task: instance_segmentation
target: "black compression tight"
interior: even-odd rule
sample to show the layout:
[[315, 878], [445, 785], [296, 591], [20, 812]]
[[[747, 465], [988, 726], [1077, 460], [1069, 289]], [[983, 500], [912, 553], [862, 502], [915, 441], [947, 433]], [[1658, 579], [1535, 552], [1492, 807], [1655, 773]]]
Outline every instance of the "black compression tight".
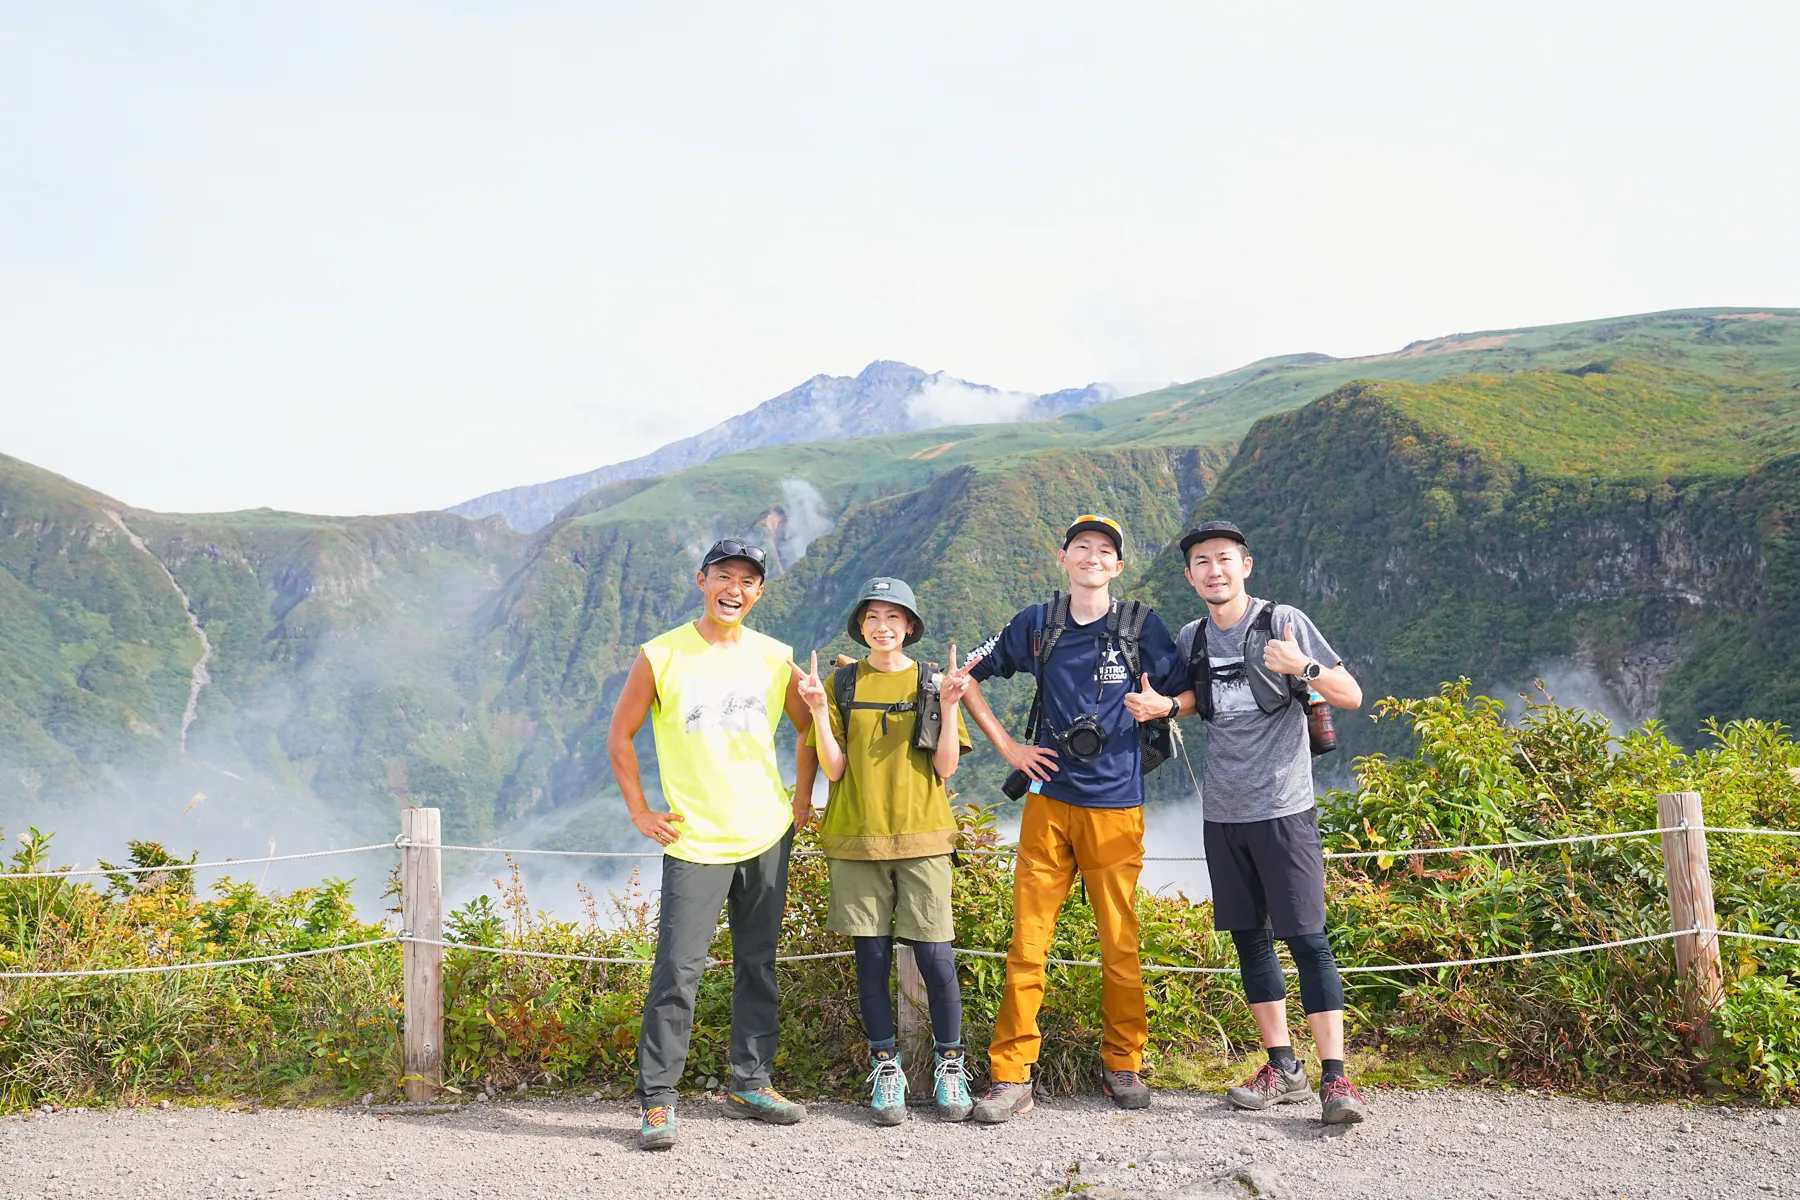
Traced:
[[[1285, 939], [1298, 971], [1305, 1014], [1343, 1010], [1345, 1002], [1341, 978], [1326, 934], [1322, 932]], [[1239, 955], [1242, 979], [1247, 1001], [1252, 1004], [1283, 1000], [1286, 996], [1285, 979], [1275, 955], [1272, 933], [1266, 928], [1258, 930], [1236, 930], [1231, 933]]]
[[[894, 937], [855, 937], [854, 942], [859, 1003], [868, 1039], [873, 1043], [888, 1042], [896, 1037], [893, 1000], [890, 986]], [[909, 942], [925, 985], [934, 1038], [940, 1045], [960, 1044], [962, 1016], [960, 984], [955, 971], [951, 942]]]

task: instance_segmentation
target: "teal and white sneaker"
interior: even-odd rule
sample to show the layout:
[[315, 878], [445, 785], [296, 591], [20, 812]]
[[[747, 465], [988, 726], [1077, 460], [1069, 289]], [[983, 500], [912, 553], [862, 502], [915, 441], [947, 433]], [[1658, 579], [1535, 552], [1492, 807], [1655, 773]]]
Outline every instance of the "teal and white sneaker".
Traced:
[[866, 1081], [872, 1083], [871, 1107], [874, 1124], [886, 1126], [898, 1125], [906, 1119], [906, 1088], [907, 1082], [899, 1052], [895, 1050], [877, 1052], [873, 1062], [873, 1068]]
[[788, 1100], [772, 1087], [766, 1086], [750, 1091], [732, 1091], [726, 1095], [722, 1114], [729, 1119], [757, 1120], [776, 1125], [788, 1125], [798, 1123], [806, 1117], [806, 1110], [802, 1105]]
[[654, 1105], [643, 1109], [638, 1141], [641, 1150], [664, 1150], [673, 1146], [676, 1139], [675, 1116], [674, 1104]]
[[935, 1070], [934, 1106], [938, 1120], [949, 1122], [960, 1122], [968, 1119], [973, 1107], [965, 1059], [961, 1049], [938, 1047], [935, 1057]]

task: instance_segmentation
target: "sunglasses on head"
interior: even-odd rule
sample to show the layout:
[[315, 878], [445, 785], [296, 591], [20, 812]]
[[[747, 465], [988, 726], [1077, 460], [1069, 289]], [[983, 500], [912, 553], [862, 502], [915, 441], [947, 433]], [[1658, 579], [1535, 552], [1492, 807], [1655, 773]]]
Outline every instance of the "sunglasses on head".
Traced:
[[708, 558], [721, 557], [742, 557], [764, 566], [766, 559], [765, 553], [760, 547], [735, 539], [723, 539], [716, 543], [708, 554]]
[[1117, 532], [1122, 532], [1121, 528], [1117, 522], [1111, 518], [1101, 514], [1084, 514], [1079, 516], [1071, 523], [1070, 527], [1089, 522], [1095, 522], [1100, 523]]

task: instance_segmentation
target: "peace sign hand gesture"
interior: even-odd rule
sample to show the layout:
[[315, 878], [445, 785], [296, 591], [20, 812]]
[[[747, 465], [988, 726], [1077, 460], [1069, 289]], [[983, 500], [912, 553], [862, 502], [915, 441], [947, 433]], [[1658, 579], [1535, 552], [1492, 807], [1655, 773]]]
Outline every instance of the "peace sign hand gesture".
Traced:
[[959, 704], [972, 682], [969, 675], [969, 671], [977, 660], [973, 660], [959, 670], [957, 663], [957, 646], [952, 642], [949, 649], [949, 668], [943, 675], [940, 687], [940, 704], [943, 709], [947, 710]]
[[818, 655], [815, 649], [811, 656], [810, 671], [804, 670], [796, 663], [790, 661], [790, 665], [797, 677], [797, 687], [800, 698], [814, 715], [815, 721], [822, 717], [827, 711], [828, 699], [827, 691], [818, 672]]

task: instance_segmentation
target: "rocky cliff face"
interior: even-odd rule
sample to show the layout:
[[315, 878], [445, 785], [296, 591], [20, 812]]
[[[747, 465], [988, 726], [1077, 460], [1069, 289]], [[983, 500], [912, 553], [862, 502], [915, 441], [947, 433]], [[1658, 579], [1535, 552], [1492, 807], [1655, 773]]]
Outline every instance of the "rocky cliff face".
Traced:
[[854, 377], [816, 376], [792, 390], [701, 433], [673, 442], [650, 454], [563, 479], [491, 493], [452, 507], [449, 511], [472, 518], [498, 514], [520, 531], [538, 530], [588, 493], [609, 484], [670, 474], [739, 451], [759, 447], [834, 440], [953, 425], [1049, 419], [1115, 398], [1112, 389], [1103, 383], [1044, 395], [1009, 392], [894, 362], [877, 361]]

